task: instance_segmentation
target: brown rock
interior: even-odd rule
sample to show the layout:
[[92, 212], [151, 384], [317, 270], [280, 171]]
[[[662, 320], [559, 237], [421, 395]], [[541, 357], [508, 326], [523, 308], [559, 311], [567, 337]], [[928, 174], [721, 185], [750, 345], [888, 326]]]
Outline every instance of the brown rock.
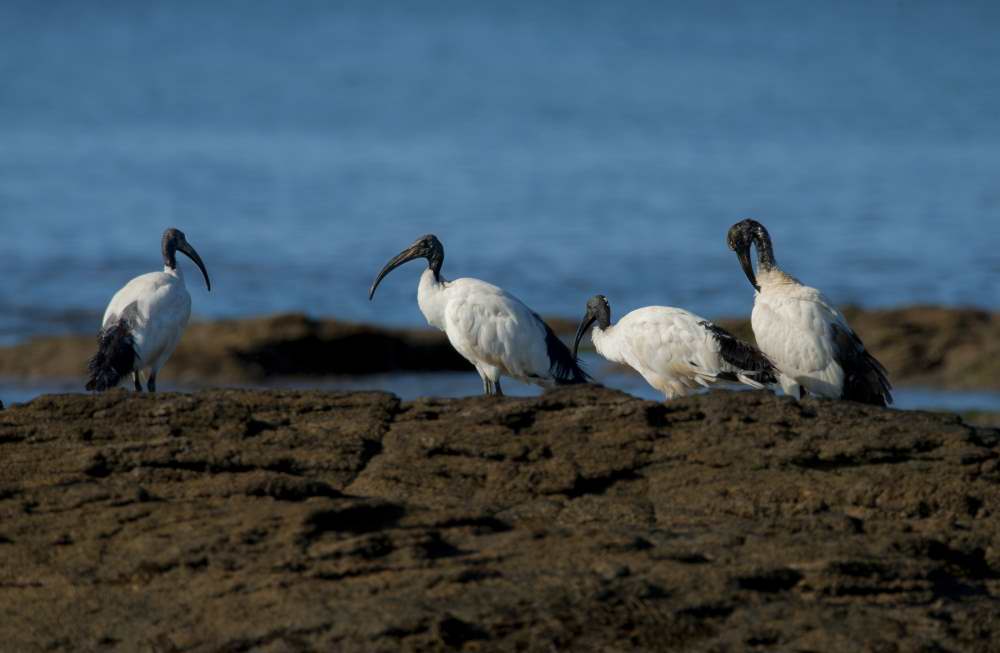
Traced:
[[[412, 371], [471, 370], [471, 366], [451, 347], [443, 333], [425, 329], [388, 329], [329, 320], [317, 320], [297, 313], [258, 318], [193, 323], [187, 329], [177, 349], [161, 373], [161, 380], [201, 386], [214, 383], [257, 382], [273, 377], [365, 374], [403, 370]], [[0, 377], [27, 380], [80, 378], [83, 384], [87, 361], [95, 351], [95, 336], [55, 336], [35, 339], [12, 347], [0, 348]]]
[[543, 650], [820, 650], [825, 651], [992, 650], [1000, 631], [1000, 479], [996, 466], [1000, 431], [971, 427], [952, 416], [807, 400], [801, 404], [765, 393], [719, 392], [659, 405], [590, 385], [529, 398], [400, 401], [383, 393], [213, 391], [189, 395], [48, 396], [0, 413], [0, 641], [11, 650]]
[[[178, 348], [161, 374], [161, 380], [198, 387], [222, 383], [258, 383], [275, 377], [350, 375], [405, 371], [472, 371], [472, 367], [453, 350], [443, 333], [429, 329], [392, 329], [311, 318], [296, 313], [259, 318], [196, 323], [188, 328]], [[861, 337], [889, 371], [894, 384], [960, 389], [1000, 389], [1000, 315], [979, 310], [924, 307], [867, 311], [849, 307], [844, 312]], [[28, 380], [84, 378], [88, 358], [95, 352], [93, 336], [60, 336], [35, 339], [12, 347], [0, 348], [0, 378]], [[748, 320], [721, 320], [717, 322], [745, 339], [753, 340]], [[559, 333], [571, 338], [577, 322], [552, 318], [547, 320]]]

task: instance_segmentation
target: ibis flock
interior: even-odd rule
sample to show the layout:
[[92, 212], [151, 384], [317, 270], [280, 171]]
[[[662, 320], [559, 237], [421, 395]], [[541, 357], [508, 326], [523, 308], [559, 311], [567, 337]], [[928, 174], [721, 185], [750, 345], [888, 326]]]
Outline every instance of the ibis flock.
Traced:
[[[486, 395], [502, 395], [501, 378], [507, 377], [545, 387], [586, 383], [591, 379], [578, 363], [578, 347], [589, 330], [596, 352], [609, 361], [631, 367], [668, 400], [720, 383], [735, 383], [758, 389], [776, 386], [798, 400], [808, 395], [886, 406], [893, 400], [886, 370], [869, 352], [844, 317], [819, 290], [805, 285], [778, 267], [769, 233], [761, 223], [748, 219], [731, 226], [726, 239], [755, 292], [751, 323], [757, 346], [746, 343], [712, 322], [683, 309], [666, 306], [648, 306], [631, 311], [612, 324], [609, 300], [601, 294], [589, 299], [571, 351], [537, 313], [508, 291], [476, 278], [446, 279], [442, 274], [444, 247], [434, 234], [421, 237], [382, 266], [369, 290], [369, 300], [388, 273], [408, 262], [422, 258], [427, 264], [417, 284], [417, 305], [429, 324], [444, 332], [453, 348], [477, 369]], [[190, 317], [191, 301], [176, 254], [183, 253], [199, 267], [208, 289], [212, 290], [205, 264], [180, 230], [168, 228], [162, 239], [163, 270], [138, 276], [114, 294], [104, 314], [96, 353], [90, 361], [87, 390], [104, 391], [131, 381], [136, 391], [156, 389], [156, 377], [175, 349]], [[750, 250], [756, 249], [756, 270]]]

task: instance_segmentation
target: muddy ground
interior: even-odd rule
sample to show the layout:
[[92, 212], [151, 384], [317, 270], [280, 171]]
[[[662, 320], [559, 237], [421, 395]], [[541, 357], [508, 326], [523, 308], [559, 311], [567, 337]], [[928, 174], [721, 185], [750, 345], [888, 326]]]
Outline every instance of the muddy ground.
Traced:
[[281, 651], [513, 650], [536, 651], [995, 651], [1000, 633], [1000, 431], [966, 426], [956, 416], [888, 410], [842, 402], [792, 400], [762, 392], [715, 392], [662, 405], [591, 386], [563, 389], [535, 398], [400, 401], [385, 393], [210, 391], [191, 395], [111, 393], [97, 396], [47, 396], [0, 412], [0, 641], [4, 650]]
[[[471, 370], [471, 366], [452, 349], [443, 333], [428, 329], [389, 329], [291, 314], [266, 317], [190, 324], [178, 348], [161, 375], [161, 381], [198, 387], [216, 384], [260, 383], [270, 378], [298, 376], [315, 377], [409, 371]], [[865, 311], [848, 307], [844, 312], [868, 346], [887, 367], [894, 384], [968, 390], [1000, 390], [1000, 314], [972, 309], [952, 309], [933, 307], [911, 307], [902, 309]], [[39, 338], [13, 347], [0, 348], [0, 378], [28, 381], [84, 378], [88, 358], [95, 352], [94, 335]], [[747, 320], [721, 320], [717, 321], [752, 342], [752, 333]], [[577, 325], [571, 319], [549, 319], [553, 328], [570, 341]]]

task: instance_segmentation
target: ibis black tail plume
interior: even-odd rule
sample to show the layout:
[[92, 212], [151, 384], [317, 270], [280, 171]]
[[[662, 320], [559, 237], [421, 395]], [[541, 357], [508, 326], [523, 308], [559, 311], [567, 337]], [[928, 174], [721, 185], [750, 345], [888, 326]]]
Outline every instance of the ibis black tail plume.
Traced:
[[546, 323], [536, 316], [544, 325], [546, 330], [546, 344], [547, 352], [550, 363], [550, 372], [557, 385], [581, 384], [590, 382], [590, 378], [579, 364], [569, 349]]
[[721, 357], [728, 364], [732, 366], [735, 379], [742, 381], [742, 377], [747, 378], [762, 386], [777, 383], [776, 372], [771, 361], [757, 348], [737, 338], [723, 328], [708, 321], [703, 321], [698, 323], [708, 330], [719, 344]]
[[861, 362], [857, 368], [847, 370], [843, 388], [842, 399], [880, 406], [887, 406], [893, 403], [890, 384], [887, 373], [882, 365], [873, 357], [865, 351]]
[[834, 324], [832, 328], [837, 360], [845, 374], [842, 393], [842, 399], [880, 406], [892, 405], [891, 385], [888, 378], [888, 373], [878, 360], [873, 357], [866, 349], [860, 338], [849, 329]]
[[127, 375], [134, 371], [138, 358], [129, 320], [123, 317], [114, 322], [98, 335], [98, 352], [89, 360], [88, 367], [90, 377], [85, 387], [89, 391], [104, 391], [116, 388]]

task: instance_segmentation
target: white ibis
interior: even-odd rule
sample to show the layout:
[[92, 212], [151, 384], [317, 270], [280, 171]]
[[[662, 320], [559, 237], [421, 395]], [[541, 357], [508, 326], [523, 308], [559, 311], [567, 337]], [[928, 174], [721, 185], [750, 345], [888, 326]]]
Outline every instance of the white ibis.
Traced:
[[131, 280], [113, 296], [104, 314], [97, 352], [89, 363], [90, 378], [85, 386], [87, 390], [103, 391], [117, 387], [130, 373], [136, 390], [141, 392], [140, 372], [146, 375], [148, 392], [155, 392], [157, 374], [172, 354], [190, 318], [191, 298], [186, 289], [182, 272], [177, 264], [176, 252], [183, 252], [198, 266], [204, 276], [207, 288], [211, 290], [209, 276], [200, 257], [181, 231], [172, 228], [165, 231], [162, 238], [163, 271], [144, 274]]
[[428, 323], [445, 332], [453, 348], [474, 366], [483, 382], [485, 395], [503, 395], [499, 378], [506, 376], [544, 387], [587, 382], [588, 378], [568, 349], [542, 319], [521, 301], [501, 288], [475, 278], [462, 278], [450, 281], [440, 275], [444, 257], [443, 246], [435, 235], [426, 235], [416, 240], [412, 245], [390, 260], [378, 274], [369, 291], [370, 301], [382, 279], [395, 268], [413, 259], [426, 258], [429, 267], [421, 274], [417, 292], [418, 305]]
[[[884, 406], [892, 403], [891, 388], [886, 370], [868, 351], [842, 315], [819, 290], [806, 286], [780, 269], [775, 261], [770, 237], [765, 227], [755, 220], [746, 219], [732, 226], [727, 234], [727, 244], [737, 255], [744, 272], [756, 291], [751, 323], [758, 347], [773, 361], [778, 371], [778, 381], [786, 394], [801, 398], [808, 392], [820, 397], [843, 399]], [[757, 250], [757, 270], [755, 274], [750, 256], [751, 244]]]
[[687, 395], [700, 387], [706, 387], [719, 382], [740, 382], [758, 390], [775, 381], [774, 371], [770, 362], [760, 351], [707, 320], [682, 309], [662, 306], [650, 306], [633, 310], [612, 326], [609, 302], [602, 294], [588, 299], [586, 313], [577, 331], [573, 351], [575, 358], [581, 339], [593, 324], [592, 340], [598, 353], [609, 361], [627, 365], [641, 374], [647, 383], [664, 394], [667, 400]]

